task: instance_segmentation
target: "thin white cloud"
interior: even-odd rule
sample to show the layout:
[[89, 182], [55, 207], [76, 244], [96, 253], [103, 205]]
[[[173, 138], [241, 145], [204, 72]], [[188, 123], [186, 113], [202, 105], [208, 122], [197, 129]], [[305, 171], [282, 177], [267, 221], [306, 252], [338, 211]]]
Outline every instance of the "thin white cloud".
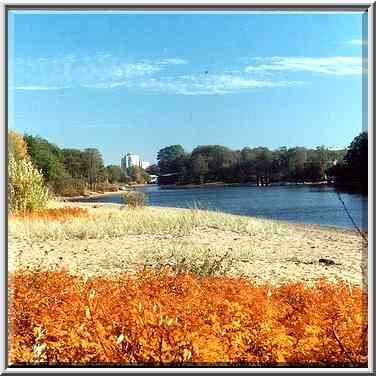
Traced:
[[249, 73], [268, 73], [280, 71], [301, 71], [341, 76], [350, 75], [358, 75], [362, 74], [362, 57], [341, 57], [343, 56], [321, 58], [295, 57], [282, 57], [274, 56], [276, 57], [258, 58], [253, 59], [255, 63], [246, 67], [245, 71]]
[[95, 88], [112, 88], [129, 84], [141, 78], [154, 75], [162, 70], [168, 69], [172, 66], [187, 64], [186, 60], [179, 58], [166, 58], [154, 61], [150, 60], [142, 60], [134, 62], [127, 61], [124, 59], [114, 57], [109, 54], [102, 53], [92, 57], [76, 57], [71, 55], [58, 58], [42, 57], [34, 59], [26, 58], [16, 58], [12, 66], [11, 79], [11, 87], [16, 90], [56, 90], [62, 88], [80, 87]]
[[187, 61], [181, 58], [166, 58], [154, 60], [129, 61], [104, 53], [91, 57], [84, 57], [66, 56], [62, 58], [54, 58], [44, 57], [36, 59], [15, 59], [10, 73], [10, 88], [14, 90], [29, 91], [58, 90], [73, 88], [93, 88], [97, 89], [130, 88], [153, 92], [180, 95], [221, 95], [245, 92], [257, 89], [263, 89], [281, 87], [290, 87], [302, 85], [305, 81], [293, 79], [293, 72], [306, 72], [342, 76], [362, 74], [362, 57], [334, 57], [320, 58], [298, 57], [259, 57], [248, 60], [248, 66], [244, 61], [240, 66], [226, 67], [217, 73], [210, 73], [206, 71], [199, 73], [193, 73]]
[[164, 59], [160, 61], [160, 64], [171, 64], [176, 65], [187, 64], [187, 61], [183, 59], [179, 58], [167, 58], [169, 59]]
[[69, 86], [35, 86], [32, 85], [28, 86], [11, 86], [10, 88], [11, 90], [28, 91], [40, 91], [57, 90], [61, 90], [68, 89], [71, 87]]
[[101, 82], [90, 84], [81, 84], [81, 87], [86, 88], [87, 88], [108, 89], [123, 86], [125, 86], [130, 83], [127, 81], [122, 81], [118, 82]]
[[278, 80], [274, 81], [270, 80], [259, 80], [245, 77], [226, 74], [214, 74], [210, 75], [186, 75], [178, 77], [170, 77], [162, 80], [153, 78], [140, 82], [139, 86], [144, 89], [149, 89], [155, 91], [163, 92], [171, 94], [188, 95], [221, 95], [242, 92], [262, 88], [268, 88], [294, 86], [304, 84], [300, 81], [294, 81]]
[[354, 45], [359, 46], [366, 45], [367, 43], [368, 42], [361, 39], [353, 39], [346, 42], [346, 43], [350, 45]]

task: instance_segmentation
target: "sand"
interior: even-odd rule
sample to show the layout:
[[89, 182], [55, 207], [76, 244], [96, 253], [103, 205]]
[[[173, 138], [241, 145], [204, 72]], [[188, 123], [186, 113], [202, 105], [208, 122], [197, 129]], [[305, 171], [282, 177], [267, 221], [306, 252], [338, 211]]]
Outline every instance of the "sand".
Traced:
[[[224, 269], [229, 276], [250, 278], [258, 283], [270, 283], [276, 286], [289, 281], [301, 281], [308, 284], [312, 283], [323, 277], [333, 281], [341, 279], [358, 286], [367, 287], [367, 244], [357, 232], [314, 225], [302, 225], [276, 221], [271, 221], [276, 223], [281, 230], [274, 234], [259, 232], [248, 234], [208, 227], [198, 227], [187, 235], [177, 237], [169, 234], [150, 234], [134, 235], [126, 234], [120, 237], [107, 239], [85, 239], [30, 241], [15, 236], [9, 239], [8, 268], [10, 273], [20, 270], [67, 270], [74, 274], [91, 277], [96, 276], [115, 277], [124, 272], [135, 273], [146, 265], [157, 267], [162, 265], [176, 265], [177, 260], [182, 259], [186, 249], [187, 255], [198, 267], [203, 261], [203, 257], [193, 254], [191, 250], [205, 250], [211, 259], [219, 259], [225, 252], [229, 256]], [[103, 204], [75, 203], [71, 205], [89, 208], [92, 215], [119, 210], [119, 206], [112, 204]], [[321, 259], [330, 260], [330, 263], [319, 262]], [[183, 209], [170, 209], [175, 212]]]

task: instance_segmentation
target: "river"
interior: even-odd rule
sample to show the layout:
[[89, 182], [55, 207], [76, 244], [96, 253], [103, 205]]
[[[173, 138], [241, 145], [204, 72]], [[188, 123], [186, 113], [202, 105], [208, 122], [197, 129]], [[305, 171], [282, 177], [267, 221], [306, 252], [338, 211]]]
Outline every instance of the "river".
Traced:
[[[334, 188], [326, 186], [310, 186], [304, 185], [257, 187], [253, 186], [241, 186], [186, 188], [165, 188], [153, 185], [136, 188], [147, 195], [149, 205], [167, 207], [189, 208], [195, 206], [205, 209], [216, 210], [228, 213], [289, 221], [297, 223], [314, 224], [351, 229], [355, 229]], [[367, 213], [368, 207], [368, 197], [359, 193], [340, 192], [340, 196], [354, 221], [359, 228], [367, 231], [368, 223]], [[119, 195], [101, 196], [83, 200], [87, 202], [100, 202], [121, 203], [121, 192]]]

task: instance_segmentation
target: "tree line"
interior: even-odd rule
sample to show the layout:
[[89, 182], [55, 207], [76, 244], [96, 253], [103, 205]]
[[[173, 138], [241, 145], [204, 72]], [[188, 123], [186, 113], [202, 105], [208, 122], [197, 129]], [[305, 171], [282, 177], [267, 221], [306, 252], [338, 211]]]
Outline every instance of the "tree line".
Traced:
[[181, 145], [172, 145], [159, 150], [157, 157], [158, 163], [147, 170], [151, 173], [168, 174], [176, 174], [178, 184], [200, 184], [212, 182], [239, 183], [255, 183], [258, 176], [267, 176], [271, 182], [317, 182], [332, 179], [339, 181], [353, 181], [365, 183], [367, 179], [367, 145], [368, 135], [364, 131], [352, 142], [348, 149], [334, 150], [321, 146], [314, 149], [310, 149], [303, 147], [297, 147], [289, 148], [283, 147], [273, 150], [263, 147], [250, 148], [246, 147], [240, 150], [232, 150], [227, 147], [219, 145], [205, 145], [196, 147], [191, 153], [186, 152]]
[[150, 181], [149, 174], [162, 175], [175, 173], [177, 184], [200, 184], [214, 182], [237, 183], [255, 183], [258, 176], [267, 176], [270, 182], [315, 182], [332, 179], [338, 184], [357, 183], [366, 189], [368, 181], [368, 132], [363, 132], [354, 139], [347, 149], [339, 150], [332, 150], [322, 146], [312, 149], [301, 147], [288, 148], [284, 147], [273, 150], [263, 147], [250, 148], [246, 147], [240, 150], [235, 150], [219, 145], [204, 145], [196, 147], [192, 152], [188, 152], [180, 145], [173, 145], [160, 149], [157, 155], [158, 163], [149, 167], [146, 171], [139, 167], [132, 167], [124, 171], [117, 165], [104, 165], [103, 157], [98, 149], [94, 148], [79, 149], [61, 148], [40, 137], [26, 134], [22, 135], [10, 130], [8, 134], [8, 151], [15, 159], [29, 159], [37, 169], [41, 171], [50, 191], [59, 195], [73, 195], [82, 194], [87, 190], [101, 191], [118, 190], [118, 184], [143, 183]]
[[83, 150], [67, 148], [60, 148], [56, 145], [40, 137], [26, 134], [23, 136], [11, 130], [8, 134], [8, 153], [17, 159], [30, 159], [35, 167], [42, 173], [46, 183], [52, 192], [59, 195], [73, 195], [84, 194], [86, 190], [98, 191], [117, 190], [117, 183], [143, 183], [149, 180], [149, 176], [144, 170], [139, 167], [132, 167], [124, 171], [118, 165], [111, 165], [105, 166], [102, 155], [98, 149], [94, 148], [87, 148]]

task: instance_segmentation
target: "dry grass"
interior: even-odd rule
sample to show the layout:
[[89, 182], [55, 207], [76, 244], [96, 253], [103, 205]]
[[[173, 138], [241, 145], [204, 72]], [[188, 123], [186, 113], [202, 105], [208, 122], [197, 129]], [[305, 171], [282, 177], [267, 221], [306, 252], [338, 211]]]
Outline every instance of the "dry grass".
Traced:
[[63, 222], [52, 222], [47, 218], [40, 217], [36, 218], [14, 218], [9, 227], [11, 238], [22, 240], [56, 240], [79, 239], [111, 239], [121, 237], [128, 234], [136, 235], [145, 234], [151, 235], [162, 234], [168, 234], [176, 236], [182, 236], [190, 234], [197, 228], [209, 228], [245, 234], [276, 234], [288, 230], [272, 221], [244, 217], [217, 212], [213, 212], [196, 209], [177, 209], [148, 207], [132, 209], [117, 206], [117, 210], [112, 207], [107, 207], [96, 210], [91, 207], [89, 211], [90, 215], [85, 218], [71, 218]]
[[[167, 265], [176, 271], [189, 272], [202, 276], [216, 276], [223, 275], [247, 277], [257, 282], [279, 284], [289, 281], [303, 281], [308, 284], [315, 282], [318, 278], [325, 277], [332, 281], [342, 279], [358, 285], [365, 285], [367, 274], [367, 263], [364, 244], [356, 232], [312, 226], [301, 225], [193, 209], [180, 209], [149, 207], [131, 209], [109, 204], [78, 204], [83, 208], [87, 209], [87, 217], [70, 218], [63, 222], [42, 219], [11, 219], [9, 227], [10, 241], [9, 270], [54, 270], [69, 269], [73, 274], [112, 277], [124, 272], [133, 273], [147, 266], [159, 269]], [[334, 265], [328, 267], [319, 263], [319, 258], [328, 258], [334, 261]], [[50, 208], [78, 205], [52, 202]]]

